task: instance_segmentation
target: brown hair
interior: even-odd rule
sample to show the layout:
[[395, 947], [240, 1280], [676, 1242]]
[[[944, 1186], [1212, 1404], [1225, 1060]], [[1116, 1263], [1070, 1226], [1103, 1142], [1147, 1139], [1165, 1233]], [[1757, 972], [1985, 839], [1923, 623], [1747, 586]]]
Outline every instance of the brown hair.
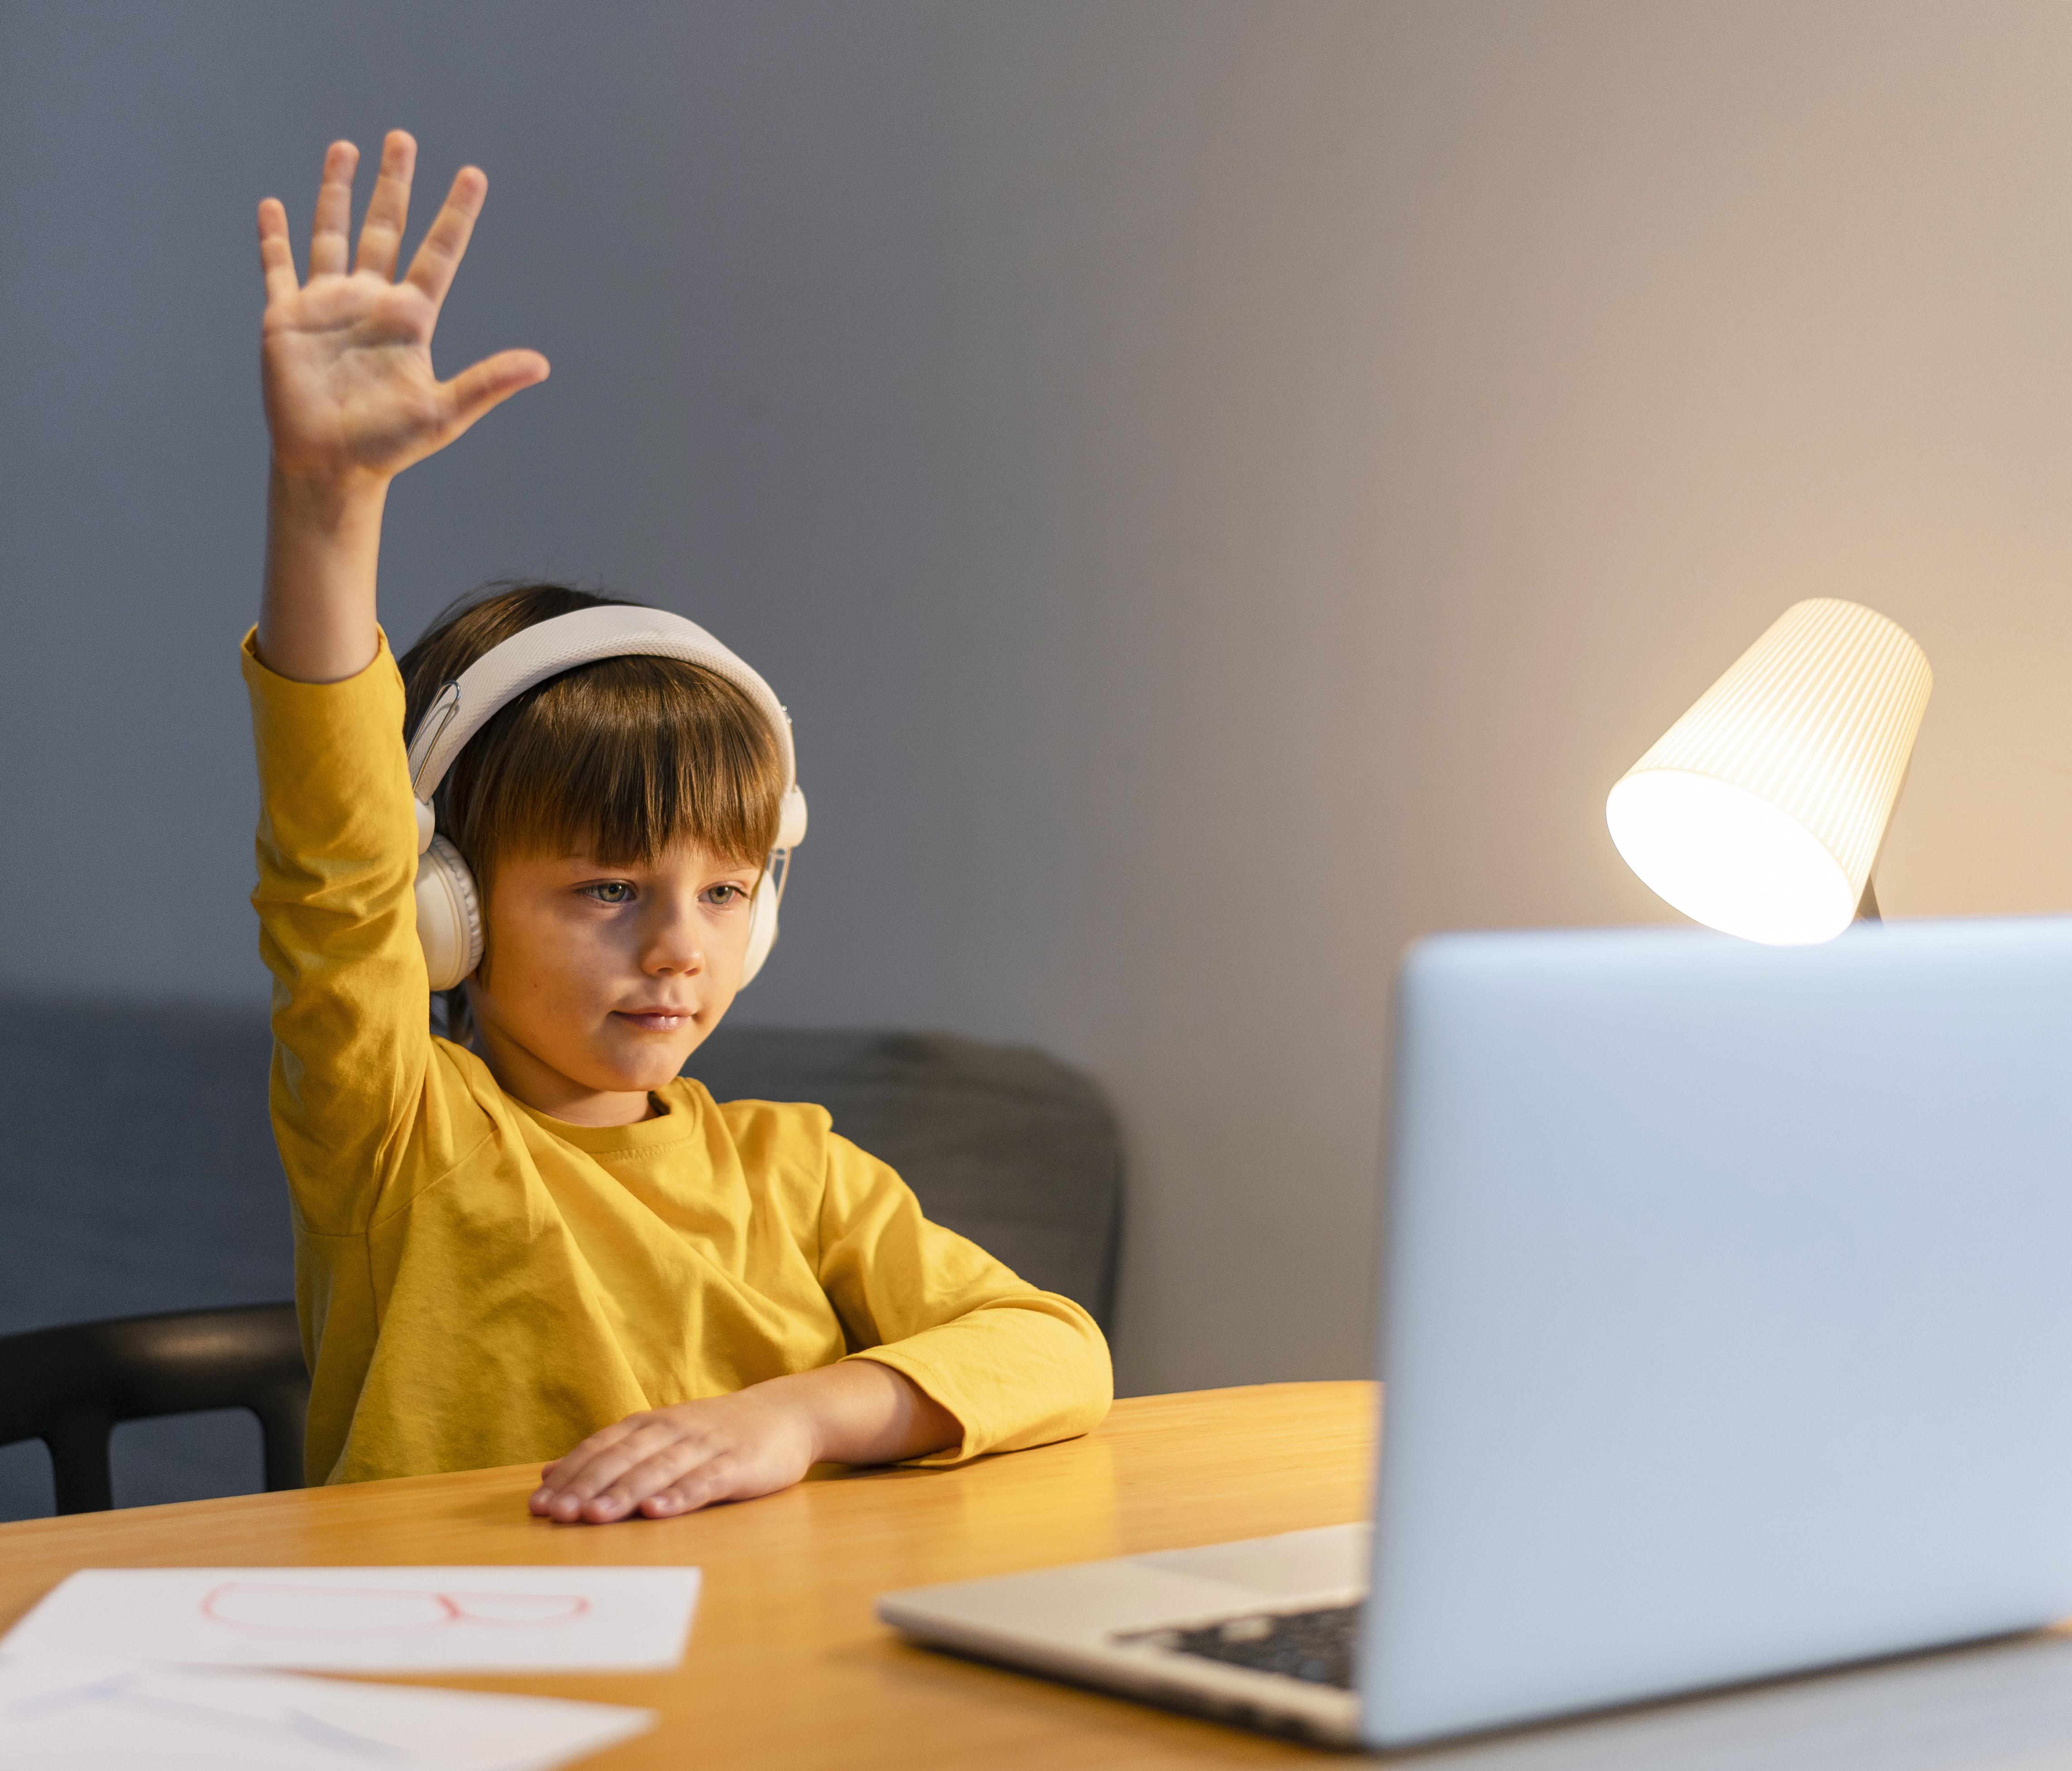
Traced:
[[[548, 679], [505, 705], [465, 746], [434, 796], [438, 828], [469, 862], [485, 908], [495, 868], [507, 856], [586, 850], [606, 865], [654, 861], [667, 848], [687, 839], [717, 857], [761, 861], [776, 839], [785, 780], [778, 739], [746, 693], [719, 674], [683, 660], [639, 655], [601, 660]], [[582, 609], [624, 602], [556, 585], [503, 583], [471, 593], [448, 608], [398, 661], [406, 690], [405, 740], [442, 687], [494, 647], [536, 623]], [[446, 992], [446, 1030], [462, 1038], [467, 1023], [464, 989]]]

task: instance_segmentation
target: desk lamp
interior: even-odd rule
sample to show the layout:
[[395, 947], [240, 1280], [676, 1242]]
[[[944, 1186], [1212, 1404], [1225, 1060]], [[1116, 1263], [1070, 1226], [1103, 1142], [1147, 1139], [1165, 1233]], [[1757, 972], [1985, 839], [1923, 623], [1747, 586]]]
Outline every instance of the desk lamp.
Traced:
[[1844, 600], [1818, 598], [1791, 606], [1610, 790], [1605, 812], [1614, 843], [1638, 877], [1675, 909], [1715, 929], [1768, 944], [1805, 944], [1832, 939], [1858, 916], [1878, 916], [1873, 874], [1933, 684], [1922, 649], [1889, 618]]

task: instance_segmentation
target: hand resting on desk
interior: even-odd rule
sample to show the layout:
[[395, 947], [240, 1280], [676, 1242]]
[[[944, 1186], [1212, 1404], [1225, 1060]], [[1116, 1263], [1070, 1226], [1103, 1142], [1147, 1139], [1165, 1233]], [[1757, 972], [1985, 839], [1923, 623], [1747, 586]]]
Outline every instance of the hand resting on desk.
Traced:
[[658, 1518], [686, 1513], [717, 1502], [756, 1498], [791, 1486], [816, 1462], [893, 1463], [958, 1444], [963, 1431], [956, 1418], [891, 1367], [866, 1359], [851, 1359], [831, 1366], [771, 1379], [727, 1395], [685, 1402], [632, 1416], [593, 1435], [542, 1470], [541, 1485], [528, 1502], [532, 1514], [563, 1522], [607, 1523], [633, 1514]]

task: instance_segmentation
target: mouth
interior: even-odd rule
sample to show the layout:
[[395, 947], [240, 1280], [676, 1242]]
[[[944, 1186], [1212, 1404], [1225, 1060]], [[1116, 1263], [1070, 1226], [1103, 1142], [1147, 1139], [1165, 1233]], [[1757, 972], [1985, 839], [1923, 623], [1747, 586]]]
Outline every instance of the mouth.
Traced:
[[656, 1033], [668, 1033], [677, 1031], [692, 1024], [695, 1018], [694, 1012], [688, 1009], [652, 1009], [612, 1011], [612, 1017], [641, 1031]]

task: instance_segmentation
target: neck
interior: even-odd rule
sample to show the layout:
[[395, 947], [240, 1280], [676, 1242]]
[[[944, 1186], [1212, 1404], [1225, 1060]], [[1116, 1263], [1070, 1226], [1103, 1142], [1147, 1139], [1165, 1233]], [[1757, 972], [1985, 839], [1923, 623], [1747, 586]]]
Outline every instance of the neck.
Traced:
[[649, 1091], [598, 1091], [573, 1080], [518, 1046], [479, 1024], [470, 1048], [484, 1061], [503, 1091], [534, 1110], [569, 1124], [594, 1128], [627, 1125], [656, 1116], [656, 1108]]

